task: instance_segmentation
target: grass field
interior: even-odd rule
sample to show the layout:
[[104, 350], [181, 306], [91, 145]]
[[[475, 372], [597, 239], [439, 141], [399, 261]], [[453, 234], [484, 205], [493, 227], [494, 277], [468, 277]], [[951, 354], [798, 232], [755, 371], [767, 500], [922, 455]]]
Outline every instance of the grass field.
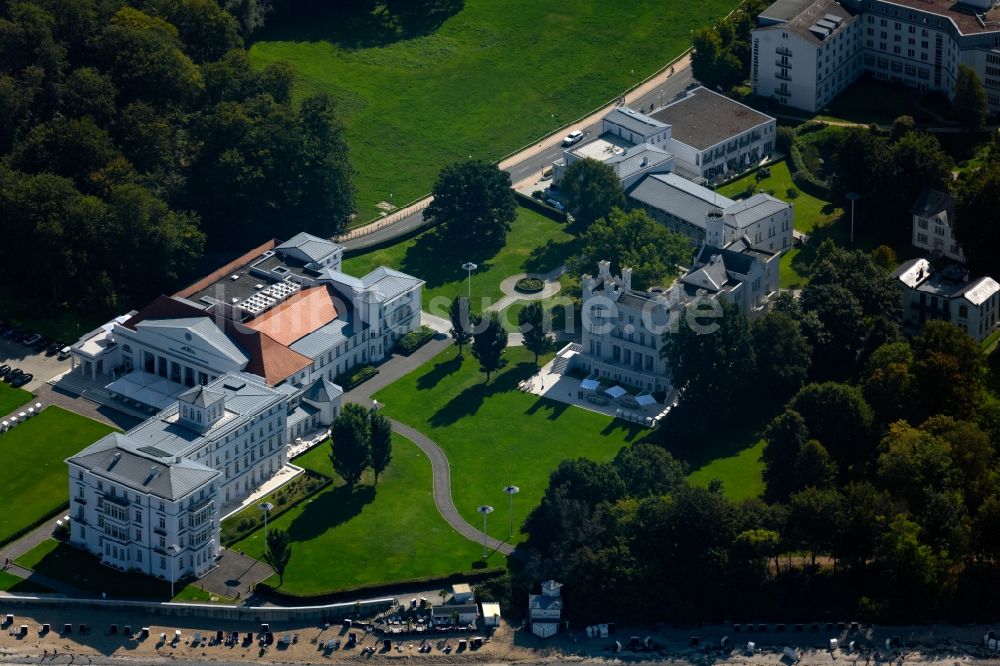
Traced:
[[6, 511], [0, 516], [0, 543], [4, 542], [20, 531], [68, 501], [67, 469], [64, 460], [113, 430], [111, 426], [75, 414], [55, 406], [49, 406], [36, 416], [0, 436], [0, 456], [4, 460], [0, 472], [0, 498], [7, 506], [17, 506], [16, 510]]
[[457, 295], [466, 295], [468, 288], [468, 275], [461, 265], [471, 260], [479, 265], [472, 275], [473, 310], [482, 310], [481, 299], [487, 299], [485, 306], [501, 298], [500, 284], [504, 278], [523, 272], [546, 272], [561, 265], [573, 250], [576, 240], [564, 223], [560, 223], [521, 206], [513, 224], [502, 249], [483, 256], [473, 248], [457, 247], [443, 240], [434, 229], [407, 241], [346, 259], [343, 264], [345, 272], [360, 276], [382, 264], [420, 277], [426, 281], [423, 291], [423, 308], [429, 310], [434, 297], [446, 298], [443, 312], [431, 309], [432, 313], [447, 317], [447, 305]]
[[31, 393], [22, 389], [12, 387], [8, 384], [0, 382], [0, 416], [5, 416], [29, 402], [33, 397]]
[[454, 501], [461, 515], [474, 526], [483, 524], [476, 507], [487, 503], [497, 510], [488, 521], [488, 533], [503, 540], [508, 536], [508, 498], [502, 489], [509, 484], [519, 485], [520, 493], [514, 500], [515, 541], [519, 541], [518, 526], [540, 501], [551, 473], [563, 459], [582, 457], [608, 461], [623, 447], [641, 439], [650, 431], [592, 412], [519, 391], [518, 383], [535, 372], [532, 356], [522, 348], [507, 348], [507, 367], [485, 384], [477, 362], [468, 354], [461, 360], [450, 351], [379, 392], [376, 396], [388, 415], [421, 431], [442, 447], [450, 460]]
[[717, 479], [723, 483], [723, 491], [729, 499], [740, 500], [760, 496], [764, 490], [764, 483], [761, 477], [762, 465], [759, 460], [764, 444], [763, 439], [755, 445], [738, 451], [731, 455], [717, 458], [691, 473], [688, 478], [692, 484], [706, 488], [712, 480]]
[[[15, 560], [17, 564], [90, 593], [106, 592], [110, 598], [131, 598], [157, 600], [170, 600], [170, 582], [139, 574], [119, 571], [102, 565], [97, 557], [83, 552], [72, 546], [54, 539], [47, 539]], [[213, 601], [212, 596], [200, 587], [178, 583], [175, 587], [177, 601]], [[215, 601], [226, 602], [226, 598], [216, 598]]]
[[532, 0], [465, 0], [463, 9], [434, 30], [392, 41], [345, 22], [342, 15], [326, 20], [299, 18], [297, 23], [274, 22], [250, 48], [251, 57], [260, 64], [286, 60], [296, 69], [298, 95], [324, 91], [337, 100], [344, 116], [356, 177], [359, 222], [376, 217], [375, 204], [383, 200], [401, 205], [429, 192], [438, 171], [445, 165], [469, 156], [492, 161], [601, 105], [648, 76], [689, 47], [691, 29], [715, 22], [736, 6], [735, 0], [702, 0], [696, 3], [637, 0], [627, 3], [598, 3], [582, 0], [542, 3]]
[[[791, 202], [794, 208], [794, 229], [806, 233], [812, 233], [816, 228], [829, 224], [837, 219], [843, 214], [843, 210], [826, 201], [812, 196], [802, 191], [793, 183], [787, 161], [781, 161], [771, 166], [771, 175], [757, 183], [754, 173], [720, 187], [718, 192], [729, 197], [734, 197], [747, 191], [748, 184], [754, 186], [756, 191], [773, 191], [773, 196]], [[793, 187], [798, 193], [795, 199], [787, 197], [787, 191]]]
[[42, 585], [29, 580], [22, 579], [6, 571], [0, 571], [0, 590], [16, 594], [47, 593], [52, 592], [52, 590]]
[[[374, 488], [369, 477], [350, 496], [343, 486], [325, 490], [271, 522], [269, 527], [286, 529], [293, 538], [293, 553], [281, 590], [292, 594], [312, 595], [358, 586], [449, 574], [469, 570], [481, 555], [481, 547], [455, 532], [438, 513], [433, 500], [430, 461], [412, 442], [393, 434], [393, 461]], [[329, 460], [323, 465], [329, 447], [320, 445], [294, 463], [330, 474]], [[232, 547], [256, 558], [263, 554], [263, 532], [259, 530]], [[278, 584], [276, 576], [268, 582]]]

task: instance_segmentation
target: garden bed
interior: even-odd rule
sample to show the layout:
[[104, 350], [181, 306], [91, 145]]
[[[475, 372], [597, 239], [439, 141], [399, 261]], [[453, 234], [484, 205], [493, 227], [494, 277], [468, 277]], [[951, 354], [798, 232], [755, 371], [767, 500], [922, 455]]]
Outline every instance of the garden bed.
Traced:
[[422, 326], [418, 329], [407, 333], [396, 342], [396, 350], [403, 355], [409, 356], [433, 338], [437, 334], [435, 330], [427, 326]]
[[[270, 502], [274, 507], [270, 512], [269, 520], [272, 521], [302, 501], [324, 489], [332, 483], [332, 479], [307, 468], [305, 472], [262, 500]], [[264, 525], [264, 514], [258, 507], [259, 502], [222, 521], [220, 539], [223, 546], [228, 546], [242, 539]]]
[[373, 366], [369, 365], [365, 365], [360, 367], [352, 372], [345, 372], [335, 378], [334, 383], [338, 385], [345, 391], [349, 390], [357, 386], [378, 374], [379, 371]]
[[540, 292], [544, 289], [545, 283], [541, 278], [524, 277], [518, 280], [515, 284], [515, 289], [520, 292], [525, 293], [536, 293]]

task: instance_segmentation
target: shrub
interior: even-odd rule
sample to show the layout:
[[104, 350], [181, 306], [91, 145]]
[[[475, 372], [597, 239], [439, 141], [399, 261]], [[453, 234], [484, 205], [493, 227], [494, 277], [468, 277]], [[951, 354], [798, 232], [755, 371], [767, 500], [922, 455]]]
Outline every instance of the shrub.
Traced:
[[532, 198], [539, 200], [543, 200], [544, 194], [541, 190], [536, 190], [531, 193]]
[[519, 291], [527, 293], [535, 293], [541, 291], [544, 287], [544, 280], [537, 278], [526, 277], [518, 280], [515, 285], [515, 288]]
[[373, 366], [369, 365], [364, 365], [343, 373], [337, 376], [334, 381], [338, 385], [346, 391], [357, 386], [365, 381], [378, 374], [378, 370]]
[[777, 127], [776, 136], [776, 147], [780, 153], [781, 152], [787, 155], [790, 151], [795, 136], [795, 132], [792, 128], [784, 126]]
[[435, 331], [427, 326], [422, 326], [418, 330], [409, 332], [396, 342], [396, 347], [399, 352], [405, 355], [409, 356], [435, 336]]
[[789, 199], [794, 199], [798, 197], [798, 190], [793, 187], [786, 189], [786, 197]]

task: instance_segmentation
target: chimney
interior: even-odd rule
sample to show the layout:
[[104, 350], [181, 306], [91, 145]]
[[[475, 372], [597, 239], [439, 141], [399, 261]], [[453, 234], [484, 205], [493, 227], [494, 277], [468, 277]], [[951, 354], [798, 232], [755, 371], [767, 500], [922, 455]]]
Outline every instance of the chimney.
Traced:
[[622, 268], [622, 278], [623, 286], [625, 291], [631, 291], [632, 287], [631, 286], [632, 272], [632, 268]]
[[602, 260], [598, 262], [599, 270], [598, 277], [604, 280], [610, 279], [610, 262], [606, 260]]

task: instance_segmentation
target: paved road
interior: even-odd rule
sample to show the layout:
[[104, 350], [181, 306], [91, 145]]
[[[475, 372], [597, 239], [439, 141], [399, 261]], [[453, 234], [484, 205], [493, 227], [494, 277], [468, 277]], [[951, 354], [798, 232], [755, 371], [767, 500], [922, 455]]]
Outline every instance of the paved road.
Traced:
[[[563, 135], [578, 129], [589, 134], [600, 133], [601, 119], [611, 107], [609, 106], [573, 125], [566, 128], [558, 134], [541, 140], [538, 144], [501, 163], [501, 168], [510, 173], [514, 184], [530, 179], [540, 177], [541, 172], [562, 155], [561, 139]], [[694, 83], [689, 64], [689, 59], [685, 57], [675, 65], [675, 73], [660, 83], [653, 81], [627, 96], [628, 106], [649, 111], [651, 106], [657, 108], [668, 103]], [[400, 222], [363, 236], [342, 242], [348, 250], [359, 250], [403, 235], [423, 225], [422, 213], [418, 212], [404, 218]]]

